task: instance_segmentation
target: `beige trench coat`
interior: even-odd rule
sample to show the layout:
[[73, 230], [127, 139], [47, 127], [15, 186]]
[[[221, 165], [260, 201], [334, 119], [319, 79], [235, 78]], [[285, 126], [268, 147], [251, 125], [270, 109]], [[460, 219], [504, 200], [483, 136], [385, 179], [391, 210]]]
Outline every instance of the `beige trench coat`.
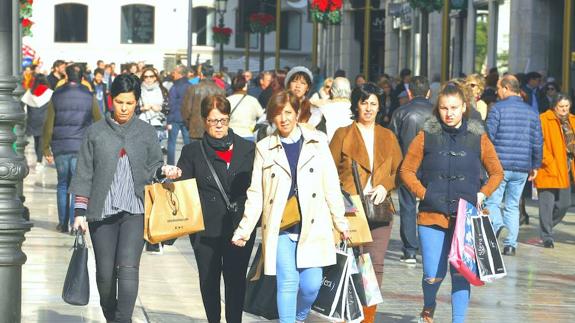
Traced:
[[[297, 248], [296, 263], [298, 268], [322, 267], [336, 264], [336, 249], [332, 231], [334, 227], [340, 232], [347, 230], [348, 224], [344, 216], [345, 212], [337, 170], [331, 155], [325, 135], [302, 124], [300, 127], [304, 140], [298, 163], [297, 185], [302, 216], [302, 225]], [[262, 215], [262, 226], [264, 261], [264, 274], [269, 275], [276, 275], [276, 251], [281, 219], [288, 197], [291, 184], [291, 176], [290, 167], [277, 132], [257, 143], [251, 183], [247, 193], [244, 215], [235, 234], [247, 240]]]

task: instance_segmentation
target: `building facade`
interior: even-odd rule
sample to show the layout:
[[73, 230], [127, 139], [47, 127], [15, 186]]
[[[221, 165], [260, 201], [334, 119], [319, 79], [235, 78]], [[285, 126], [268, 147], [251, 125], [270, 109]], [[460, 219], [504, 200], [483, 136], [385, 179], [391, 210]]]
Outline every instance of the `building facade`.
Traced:
[[[33, 7], [34, 17], [33, 37], [26, 37], [23, 42], [34, 49], [44, 63], [43, 69], [48, 69], [54, 60], [63, 59], [67, 61], [84, 62], [93, 67], [99, 58], [107, 62], [115, 62], [118, 66], [122, 63], [143, 61], [160, 69], [171, 68], [178, 61], [186, 63], [188, 36], [189, 0], [156, 1], [152, 0], [101, 0], [97, 1], [81, 0], [68, 1], [57, 0], [55, 1], [35, 1]], [[303, 7], [300, 0], [282, 0], [281, 66], [311, 65], [312, 25], [307, 14], [307, 1]], [[219, 23], [219, 15], [215, 12], [215, 0], [194, 0], [191, 18], [192, 51], [193, 61], [203, 63], [210, 61], [217, 69], [219, 60], [219, 45], [214, 46], [211, 29]], [[231, 71], [244, 68], [246, 59], [244, 26], [240, 22], [240, 7], [244, 1], [255, 0], [228, 0], [224, 16], [224, 25], [234, 31], [228, 44], [224, 45], [224, 64]], [[273, 69], [275, 61], [275, 31], [265, 35], [265, 69]], [[249, 68], [254, 71], [259, 70], [258, 60], [260, 38], [252, 33], [250, 37], [250, 48], [248, 54], [250, 63]]]
[[[560, 79], [562, 66], [561, 57], [564, 2], [569, 0], [452, 0], [451, 3], [460, 5], [450, 10], [450, 34], [449, 73], [450, 77], [473, 73], [486, 73], [490, 67], [498, 67], [500, 72], [521, 73], [532, 71], [538, 71], [545, 75]], [[402, 68], [410, 68], [417, 74], [424, 74], [433, 79], [439, 78], [441, 65], [441, 44], [443, 33], [441, 26], [441, 11], [430, 13], [428, 24], [428, 38], [427, 71], [420, 71], [422, 61], [421, 44], [422, 20], [420, 10], [412, 8], [407, 0], [373, 0], [372, 29], [383, 35], [383, 39], [371, 39], [370, 50], [370, 80], [376, 80], [383, 72], [395, 77]], [[340, 25], [320, 27], [320, 33], [325, 32], [324, 37], [320, 36], [320, 51], [324, 50], [324, 55], [319, 55], [319, 66], [325, 68], [327, 75], [333, 75], [334, 70], [345, 69], [351, 77], [362, 72], [363, 39], [356, 34], [363, 33], [363, 23], [364, 1], [353, 1], [346, 1], [343, 11], [343, 18]]]

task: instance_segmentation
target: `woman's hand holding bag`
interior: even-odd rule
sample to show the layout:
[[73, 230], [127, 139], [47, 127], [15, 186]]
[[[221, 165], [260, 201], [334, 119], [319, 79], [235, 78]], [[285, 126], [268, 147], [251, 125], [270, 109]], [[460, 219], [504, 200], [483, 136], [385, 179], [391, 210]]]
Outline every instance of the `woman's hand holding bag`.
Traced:
[[182, 173], [181, 169], [176, 166], [169, 165], [166, 165], [162, 166], [162, 174], [167, 178], [172, 180], [177, 179], [180, 177], [181, 177]]
[[374, 205], [378, 205], [382, 203], [385, 199], [387, 195], [387, 191], [383, 185], [378, 185], [370, 191], [365, 194], [369, 195]]
[[74, 222], [73, 225], [73, 230], [75, 231], [79, 231], [83, 233], [85, 233], [88, 229], [88, 224], [85, 216], [75, 216]]

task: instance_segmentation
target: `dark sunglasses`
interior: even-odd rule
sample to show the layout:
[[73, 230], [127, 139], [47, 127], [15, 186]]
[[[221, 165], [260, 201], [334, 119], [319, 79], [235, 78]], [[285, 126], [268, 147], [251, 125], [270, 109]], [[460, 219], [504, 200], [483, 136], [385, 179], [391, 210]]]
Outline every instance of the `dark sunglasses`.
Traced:
[[143, 77], [144, 79], [151, 78], [155, 78], [155, 75], [144, 75]]

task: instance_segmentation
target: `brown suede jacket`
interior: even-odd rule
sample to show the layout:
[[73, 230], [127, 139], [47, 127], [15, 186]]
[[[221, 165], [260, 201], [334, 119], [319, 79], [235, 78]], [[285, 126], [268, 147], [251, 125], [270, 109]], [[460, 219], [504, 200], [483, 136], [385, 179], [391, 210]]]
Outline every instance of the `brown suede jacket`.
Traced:
[[[426, 189], [418, 178], [416, 174], [423, 160], [424, 150], [424, 140], [425, 136], [424, 131], [420, 131], [410, 145], [401, 167], [400, 172], [400, 177], [405, 186], [421, 200], [425, 197]], [[504, 176], [503, 169], [497, 156], [495, 148], [486, 133], [481, 134], [481, 161], [489, 176], [488, 180], [480, 190], [487, 197], [491, 195], [498, 187]], [[418, 224], [423, 225], [436, 225], [445, 228], [449, 228], [450, 224], [449, 217], [441, 213], [429, 212], [418, 212]]]

